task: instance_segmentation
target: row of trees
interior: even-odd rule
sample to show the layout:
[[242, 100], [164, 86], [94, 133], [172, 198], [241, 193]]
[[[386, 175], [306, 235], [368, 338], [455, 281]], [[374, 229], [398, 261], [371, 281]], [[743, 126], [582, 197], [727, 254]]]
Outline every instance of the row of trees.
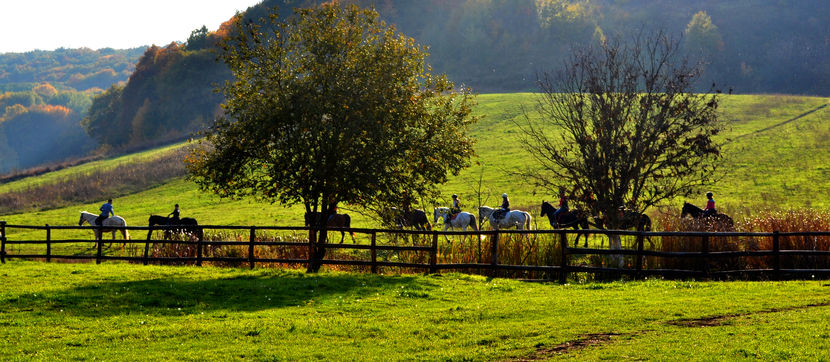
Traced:
[[[26, 90], [31, 89], [32, 85], [47, 82], [62, 90], [74, 89], [80, 91], [109, 88], [113, 84], [126, 80], [133, 71], [136, 59], [145, 51], [145, 46], [131, 49], [117, 50], [108, 48], [95, 50], [86, 48], [76, 49], [59, 49], [52, 51], [43, 51], [39, 50], [23, 53], [10, 53], [0, 54], [0, 90]], [[14, 89], [15, 85], [20, 85], [23, 89]]]
[[[307, 213], [332, 214], [342, 202], [378, 209], [405, 205], [406, 198], [433, 196], [437, 186], [469, 164], [473, 141], [467, 130], [477, 119], [471, 115], [472, 98], [467, 89], [457, 87], [443, 75], [434, 75], [426, 65], [426, 49], [379, 19], [378, 13], [353, 6], [324, 5], [298, 11], [297, 15], [281, 22], [276, 11], [258, 22], [236, 21], [233, 34], [223, 44], [220, 57], [232, 71], [233, 80], [221, 88], [225, 96], [224, 113], [189, 158], [191, 177], [201, 188], [224, 197], [254, 196], [287, 205], [302, 203]], [[597, 215], [604, 215], [606, 226], [614, 229], [623, 223], [617, 211], [620, 205], [642, 211], [662, 200], [689, 193], [713, 178], [720, 147], [711, 139], [722, 128], [717, 116], [718, 97], [691, 92], [702, 70], [697, 63], [688, 63], [682, 56], [679, 42], [663, 33], [646, 32], [632, 38], [610, 38], [575, 51], [559, 72], [542, 78], [539, 105], [544, 119], [521, 123], [529, 149], [539, 165], [526, 171], [544, 187], [573, 187], [575, 192], [591, 196], [581, 201]], [[326, 229], [326, 218], [317, 218], [315, 227]], [[320, 261], [326, 249], [318, 246], [316, 256]], [[611, 246], [620, 248], [618, 236]], [[310, 272], [321, 267], [312, 263]]]
[[93, 91], [79, 92], [72, 90], [59, 90], [48, 83], [41, 83], [25, 91], [3, 92], [0, 96], [0, 172], [4, 172], [31, 167], [45, 163], [60, 161], [68, 158], [84, 156], [95, 148], [95, 143], [78, 124], [92, 102]]

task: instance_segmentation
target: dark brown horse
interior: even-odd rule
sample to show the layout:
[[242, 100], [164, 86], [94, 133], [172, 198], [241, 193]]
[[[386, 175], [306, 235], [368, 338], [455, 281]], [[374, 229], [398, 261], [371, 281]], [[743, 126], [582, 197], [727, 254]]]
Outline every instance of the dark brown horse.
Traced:
[[[308, 227], [319, 224], [319, 222], [324, 216], [326, 219], [326, 228], [343, 229], [351, 228], [351, 220], [349, 214], [333, 214], [326, 216], [320, 212], [305, 213], [305, 225]], [[341, 235], [340, 243], [343, 243], [345, 236], [345, 232], [340, 229]], [[355, 243], [354, 232], [349, 231], [354, 244]]]
[[706, 216], [704, 216], [704, 210], [685, 201], [681, 211], [681, 219], [690, 216], [696, 219], [704, 220], [724, 227], [728, 230], [734, 230], [734, 222], [732, 218], [726, 214], [718, 213]]
[[412, 227], [418, 230], [431, 230], [431, 225], [428, 221], [426, 214], [423, 210], [415, 209], [410, 211], [398, 210], [394, 218], [394, 221], [397, 226], [403, 228], [408, 227]]
[[[203, 238], [202, 229], [198, 227], [198, 222], [193, 218], [189, 218], [182, 218], [174, 225], [177, 227], [164, 228], [164, 235], [165, 239], [170, 239], [172, 233], [184, 233], [192, 235], [198, 238]], [[148, 221], [148, 226], [173, 226], [173, 220], [165, 216], [151, 215]]]
[[[559, 220], [555, 219], [554, 213], [556, 208], [544, 200], [541, 206], [541, 216], [547, 216], [551, 225], [554, 229], [563, 228], [573, 228], [575, 231], [580, 229], [585, 230], [589, 229], [589, 222], [586, 215], [581, 211], [577, 209], [570, 210], [566, 212], [562, 212], [559, 216]], [[578, 240], [584, 233], [578, 233], [575, 242], [574, 247], [578, 246]], [[588, 247], [588, 234], [586, 231], [585, 236], [585, 242], [584, 246]]]

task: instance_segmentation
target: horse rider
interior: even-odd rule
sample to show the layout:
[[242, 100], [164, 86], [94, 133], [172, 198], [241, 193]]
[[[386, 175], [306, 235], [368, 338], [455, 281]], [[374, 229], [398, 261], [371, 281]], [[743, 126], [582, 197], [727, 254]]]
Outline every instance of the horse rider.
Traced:
[[460, 205], [460, 201], [458, 198], [457, 194], [453, 194], [452, 197], [452, 202], [450, 208], [450, 220], [454, 220], [456, 217], [461, 211]]
[[401, 200], [402, 208], [403, 212], [407, 215], [411, 212], [411, 209], [412, 199], [409, 193], [405, 190], [401, 192], [402, 196]]
[[101, 213], [96, 219], [94, 223], [98, 226], [101, 226], [104, 220], [110, 216], [110, 215], [115, 216], [113, 207], [112, 203], [112, 199], [108, 199], [108, 201], [102, 205], [99, 209]]
[[494, 217], [496, 219], [498, 219], [503, 218], [506, 213], [510, 211], [510, 205], [509, 201], [508, 196], [505, 192], [502, 196], [503, 200], [502, 204], [500, 208], [501, 209], [496, 210]]
[[175, 225], [176, 225], [180, 223], [180, 211], [179, 204], [174, 204], [174, 209], [172, 213], [168, 214], [168, 224]]
[[559, 215], [563, 213], [565, 213], [569, 211], [568, 200], [567, 195], [566, 197], [564, 189], [560, 189], [559, 196], [560, 194], [559, 204], [557, 210], [555, 210], [553, 214], [556, 221], [559, 222]]
[[706, 193], [707, 201], [707, 202], [702, 215], [704, 217], [708, 217], [717, 214], [717, 212], [715, 206], [715, 201], [713, 198], [713, 194], [711, 191]]

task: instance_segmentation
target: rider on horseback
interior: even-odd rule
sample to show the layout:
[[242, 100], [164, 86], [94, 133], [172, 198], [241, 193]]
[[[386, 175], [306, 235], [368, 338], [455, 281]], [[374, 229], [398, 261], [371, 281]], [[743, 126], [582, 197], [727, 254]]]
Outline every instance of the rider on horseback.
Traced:
[[504, 217], [510, 210], [510, 205], [508, 197], [509, 196], [505, 193], [502, 194], [503, 201], [500, 209], [496, 210], [494, 213], [493, 218], [498, 219], [500, 219]]
[[703, 217], [707, 217], [712, 216], [717, 214], [717, 212], [715, 208], [715, 202], [713, 198], [713, 194], [711, 191], [706, 193], [707, 201], [707, 202], [702, 215]]
[[110, 215], [115, 216], [115, 210], [112, 209], [112, 199], [108, 199], [107, 202], [97, 209], [101, 210], [101, 214], [95, 219], [95, 225], [101, 226], [104, 222]]
[[564, 189], [560, 189], [560, 199], [558, 207], [558, 209], [554, 211], [553, 215], [558, 224], [559, 221], [559, 216], [563, 213], [567, 213], [569, 210], [568, 203], [568, 199], [565, 193]]
[[450, 213], [451, 215], [450, 220], [454, 220], [458, 214], [459, 213], [461, 212], [460, 203], [457, 194], [453, 194], [452, 197], [452, 203], [450, 207]]
[[169, 219], [168, 224], [173, 225], [178, 225], [180, 222], [180, 212], [179, 205], [175, 204], [173, 212], [167, 215], [168, 221]]

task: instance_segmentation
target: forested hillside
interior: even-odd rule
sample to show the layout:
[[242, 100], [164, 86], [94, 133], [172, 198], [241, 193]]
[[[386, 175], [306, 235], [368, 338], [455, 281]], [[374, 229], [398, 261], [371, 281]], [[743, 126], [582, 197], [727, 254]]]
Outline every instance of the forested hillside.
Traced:
[[[706, 73], [698, 89], [707, 91], [714, 83], [717, 89], [739, 93], [773, 93], [830, 95], [830, 24], [823, 15], [830, 13], [830, 2], [815, 0], [792, 1], [714, 0], [659, 0], [651, 1], [603, 0], [339, 0], [343, 2], [375, 7], [385, 20], [430, 49], [429, 61], [436, 72], [445, 73], [458, 85], [468, 86], [478, 93], [535, 91], [537, 74], [555, 70], [574, 44], [600, 41], [606, 37], [657, 28], [683, 37], [682, 45], [689, 55], [706, 63]], [[186, 43], [122, 51], [107, 49], [92, 51], [87, 49], [0, 55], [0, 91], [8, 93], [0, 98], [0, 113], [8, 123], [11, 115], [21, 114], [16, 104], [29, 108], [40, 103], [15, 92], [34, 93], [33, 89], [46, 81], [60, 92], [86, 91], [85, 95], [97, 94], [83, 123], [93, 146], [72, 147], [75, 151], [106, 145], [119, 149], [180, 139], [211, 123], [220, 108], [221, 98], [213, 89], [230, 76], [225, 66], [215, 62], [217, 45], [229, 28], [226, 24], [216, 32], [196, 29]], [[26, 158], [39, 163], [40, 158], [20, 155], [28, 152], [7, 141], [27, 139], [0, 132], [0, 155], [0, 172], [32, 165], [19, 160]], [[281, 16], [290, 16], [292, 8], [317, 4], [324, 0], [266, 0], [245, 12], [246, 22], [265, 15], [271, 7], [278, 6]], [[35, 123], [21, 120], [20, 130], [36, 129]], [[86, 110], [71, 107], [74, 123]], [[16, 152], [18, 161], [11, 161], [10, 148]], [[53, 161], [71, 155], [53, 154]]]
[[60, 49], [53, 51], [39, 51], [0, 54], [0, 173], [86, 155], [99, 145], [80, 127], [80, 121], [87, 113], [94, 95], [117, 83], [126, 81], [135, 69], [135, 61], [144, 51], [144, 47], [126, 50], [102, 49]]

